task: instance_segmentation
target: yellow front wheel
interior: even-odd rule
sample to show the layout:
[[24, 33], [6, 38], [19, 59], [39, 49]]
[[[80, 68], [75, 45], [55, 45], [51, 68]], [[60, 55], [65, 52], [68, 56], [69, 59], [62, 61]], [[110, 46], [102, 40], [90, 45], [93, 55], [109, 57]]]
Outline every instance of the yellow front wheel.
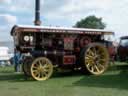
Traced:
[[49, 59], [45, 57], [40, 57], [36, 59], [32, 62], [30, 69], [32, 70], [30, 70], [31, 74], [31, 75], [35, 80], [40, 81], [46, 80], [52, 75], [53, 71], [53, 65]]

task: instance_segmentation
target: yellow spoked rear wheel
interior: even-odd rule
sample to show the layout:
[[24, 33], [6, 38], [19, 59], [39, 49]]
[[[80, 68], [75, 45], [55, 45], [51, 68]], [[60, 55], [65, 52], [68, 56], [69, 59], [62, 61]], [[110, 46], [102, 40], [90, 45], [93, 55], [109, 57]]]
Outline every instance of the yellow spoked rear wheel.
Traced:
[[109, 59], [109, 55], [107, 50], [103, 45], [95, 43], [91, 44], [90, 44], [86, 50], [84, 56], [84, 63], [86, 67], [87, 71], [88, 71], [92, 74], [95, 75], [99, 75], [103, 73], [107, 68]]
[[31, 67], [31, 74], [34, 79], [40, 81], [46, 80], [52, 75], [53, 71], [53, 66], [51, 62], [48, 58], [44, 57], [40, 57], [36, 59], [32, 62]]

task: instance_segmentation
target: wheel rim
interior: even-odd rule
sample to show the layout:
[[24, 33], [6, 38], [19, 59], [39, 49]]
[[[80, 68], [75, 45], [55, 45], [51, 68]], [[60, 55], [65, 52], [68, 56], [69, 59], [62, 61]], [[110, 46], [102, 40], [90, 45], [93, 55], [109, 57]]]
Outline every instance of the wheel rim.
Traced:
[[31, 68], [31, 74], [34, 79], [39, 81], [46, 80], [52, 75], [53, 71], [53, 66], [50, 60], [44, 57], [40, 57], [42, 58], [38, 58], [32, 63]]
[[87, 49], [89, 50], [86, 51], [85, 58], [85, 65], [88, 71], [93, 74], [96, 75], [100, 75], [101, 74], [106, 70], [108, 63], [109, 56], [107, 51], [106, 48], [105, 48], [102, 46], [96, 45], [98, 46], [93, 46]]

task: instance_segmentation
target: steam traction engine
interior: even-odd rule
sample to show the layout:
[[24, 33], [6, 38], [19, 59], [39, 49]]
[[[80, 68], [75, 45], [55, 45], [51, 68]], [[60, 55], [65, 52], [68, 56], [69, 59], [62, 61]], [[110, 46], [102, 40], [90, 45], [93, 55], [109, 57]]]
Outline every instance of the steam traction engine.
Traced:
[[103, 73], [107, 68], [109, 60], [109, 54], [107, 49], [104, 43], [104, 35], [111, 35], [114, 33], [113, 32], [95, 29], [91, 29], [73, 28], [55, 27], [35, 26], [28, 26], [16, 25], [18, 26], [14, 26], [11, 32], [11, 34], [13, 37], [15, 45], [15, 48], [21, 52], [22, 55], [23, 53], [25, 57], [23, 61], [23, 70], [25, 75], [33, 77], [36, 80], [45, 80], [49, 78], [52, 75], [55, 68], [59, 69], [68, 70], [77, 69], [86, 70], [90, 73], [94, 75], [99, 75]]

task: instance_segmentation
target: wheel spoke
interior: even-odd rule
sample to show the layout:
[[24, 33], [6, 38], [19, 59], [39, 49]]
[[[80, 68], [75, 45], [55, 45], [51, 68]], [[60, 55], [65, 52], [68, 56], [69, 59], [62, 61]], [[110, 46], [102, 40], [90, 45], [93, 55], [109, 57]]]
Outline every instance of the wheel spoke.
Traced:
[[34, 70], [33, 73], [37, 78], [39, 74], [38, 70]]
[[89, 55], [94, 56], [94, 54], [92, 50], [90, 48], [89, 53]]
[[88, 58], [89, 59], [94, 57], [92, 56], [88, 54], [87, 54], [85, 58]]
[[87, 65], [88, 69], [90, 65], [88, 62]]
[[95, 56], [96, 54], [97, 56], [97, 52], [95, 47], [93, 47], [92, 50]]
[[93, 73], [94, 71], [94, 67], [92, 66], [90, 66], [90, 69]]
[[37, 63], [33, 64], [33, 70], [38, 70], [39, 65], [40, 64]]
[[89, 60], [84, 61], [86, 62], [86, 63], [91, 65], [93, 62], [93, 61], [89, 59]]
[[86, 54], [93, 56], [94, 54], [92, 50], [90, 49], [88, 49]]
[[93, 65], [92, 65], [88, 63], [87, 65], [86, 65], [89, 70], [93, 72], [94, 70]]
[[41, 60], [42, 64], [43, 65], [47, 64], [47, 61], [45, 60]]
[[43, 68], [48, 68], [49, 66], [49, 64], [47, 62], [44, 66], [43, 64]]
[[94, 65], [96, 70], [98, 71], [96, 72], [100, 72], [100, 71], [97, 65]]
[[38, 63], [40, 67], [42, 67], [42, 63], [40, 59], [38, 62]]
[[46, 78], [48, 74], [47, 75], [45, 71], [41, 72], [40, 73], [40, 78]]
[[104, 66], [102, 64], [98, 63], [98, 65], [101, 69], [102, 71], [104, 68]]
[[43, 75], [47, 76], [48, 75], [48, 71], [44, 71], [43, 74]]
[[37, 70], [38, 68], [34, 66], [33, 65], [33, 70]]
[[37, 76], [39, 79], [41, 77], [41, 73], [39, 72]]

